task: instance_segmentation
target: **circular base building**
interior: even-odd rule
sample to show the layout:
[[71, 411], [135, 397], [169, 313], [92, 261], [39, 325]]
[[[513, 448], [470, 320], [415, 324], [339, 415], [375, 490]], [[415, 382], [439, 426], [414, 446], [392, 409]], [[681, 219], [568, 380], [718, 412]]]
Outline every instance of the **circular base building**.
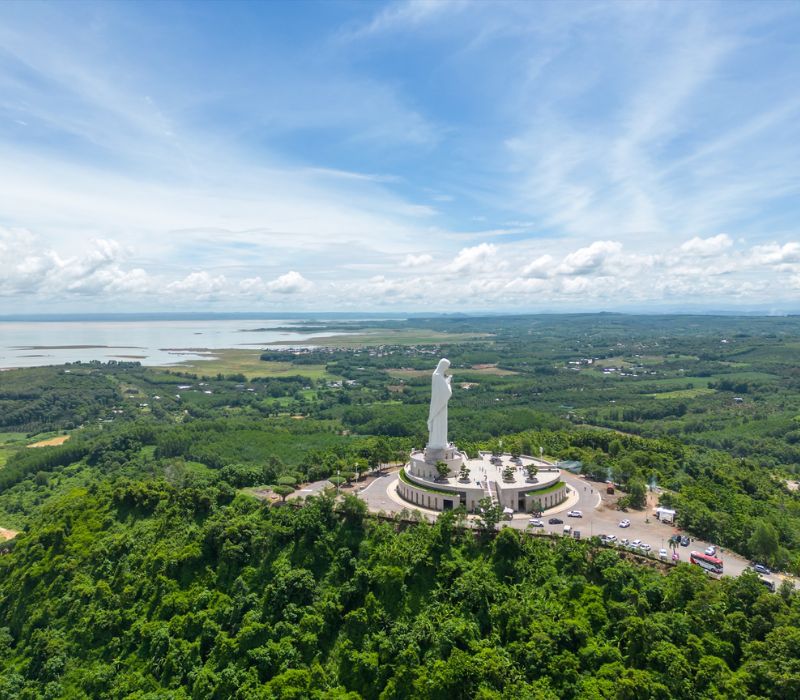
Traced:
[[[410, 461], [400, 470], [397, 494], [411, 504], [438, 511], [449, 510], [464, 506], [469, 513], [477, 511], [481, 500], [487, 497], [502, 507], [505, 512], [540, 512], [556, 506], [567, 498], [567, 486], [560, 478], [560, 470], [548, 461], [527, 456], [515, 457], [507, 453], [498, 456], [484, 451], [472, 460], [450, 443], [447, 448], [431, 449], [411, 452]], [[535, 475], [530, 477], [530, 467], [536, 467]]]

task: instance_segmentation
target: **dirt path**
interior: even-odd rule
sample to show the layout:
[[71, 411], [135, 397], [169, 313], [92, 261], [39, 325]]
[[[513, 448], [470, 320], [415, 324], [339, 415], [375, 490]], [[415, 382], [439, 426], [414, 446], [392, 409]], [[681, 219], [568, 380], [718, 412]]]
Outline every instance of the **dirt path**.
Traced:
[[57, 436], [49, 439], [43, 440], [27, 445], [28, 448], [32, 448], [50, 446], [57, 446], [62, 444], [66, 442], [70, 437], [70, 435], [63, 435], [61, 436]]
[[10, 540], [15, 537], [19, 532], [11, 530], [10, 529], [0, 528], [0, 541]]

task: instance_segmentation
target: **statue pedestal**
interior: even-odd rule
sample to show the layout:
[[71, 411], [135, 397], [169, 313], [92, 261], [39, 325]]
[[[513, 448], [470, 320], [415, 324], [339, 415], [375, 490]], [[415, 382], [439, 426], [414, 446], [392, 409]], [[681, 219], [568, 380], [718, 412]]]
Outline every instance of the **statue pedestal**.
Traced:
[[415, 453], [412, 457], [410, 465], [412, 473], [423, 478], [433, 480], [437, 479], [439, 476], [436, 466], [437, 462], [443, 462], [448, 465], [449, 472], [449, 476], [455, 476], [460, 470], [464, 462], [464, 456], [454, 445], [450, 444], [445, 448], [434, 448], [427, 446], [422, 454], [422, 459], [419, 458], [420, 453]]
[[431, 464], [435, 464], [438, 461], [443, 461], [448, 463], [455, 460], [461, 460], [460, 454], [453, 444], [450, 444], [444, 448], [427, 446], [424, 451], [425, 461]]

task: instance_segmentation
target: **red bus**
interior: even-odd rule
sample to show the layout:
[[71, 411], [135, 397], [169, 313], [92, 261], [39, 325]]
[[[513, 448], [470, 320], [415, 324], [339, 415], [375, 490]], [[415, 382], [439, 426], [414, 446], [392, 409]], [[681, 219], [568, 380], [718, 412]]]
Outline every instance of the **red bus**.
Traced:
[[723, 574], [723, 562], [721, 559], [707, 555], [701, 552], [693, 551], [690, 554], [690, 561], [715, 574]]

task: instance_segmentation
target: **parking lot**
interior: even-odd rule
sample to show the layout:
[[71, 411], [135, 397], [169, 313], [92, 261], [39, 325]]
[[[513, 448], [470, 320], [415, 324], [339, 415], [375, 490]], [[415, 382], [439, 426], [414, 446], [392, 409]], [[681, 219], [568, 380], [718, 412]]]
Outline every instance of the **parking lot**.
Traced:
[[[660, 522], [653, 515], [657, 501], [657, 494], [649, 494], [649, 506], [641, 511], [629, 510], [623, 513], [615, 509], [604, 492], [603, 485], [563, 471], [563, 478], [579, 495], [578, 503], [547, 511], [541, 518], [544, 525], [541, 529], [552, 534], [563, 534], [563, 524], [550, 525], [547, 521], [552, 517], [559, 518], [580, 532], [582, 538], [605, 535], [614, 535], [618, 539], [638, 540], [651, 546], [651, 555], [657, 558], [659, 549], [666, 548], [670, 560], [672, 551], [669, 547], [669, 539], [674, 535], [685, 535], [678, 527]], [[724, 576], [738, 576], [751, 564], [745, 558], [717, 546], [716, 556], [724, 561]], [[690, 537], [689, 546], [679, 546], [677, 550], [681, 561], [688, 562], [690, 552], [695, 550], [702, 552], [713, 543]], [[528, 526], [529, 517], [517, 516], [508, 525], [525, 530]], [[574, 509], [581, 510], [583, 518], [567, 517], [567, 512]], [[630, 520], [631, 525], [625, 529], [618, 526], [622, 519]], [[771, 577], [778, 585], [783, 576], [772, 573]]]

